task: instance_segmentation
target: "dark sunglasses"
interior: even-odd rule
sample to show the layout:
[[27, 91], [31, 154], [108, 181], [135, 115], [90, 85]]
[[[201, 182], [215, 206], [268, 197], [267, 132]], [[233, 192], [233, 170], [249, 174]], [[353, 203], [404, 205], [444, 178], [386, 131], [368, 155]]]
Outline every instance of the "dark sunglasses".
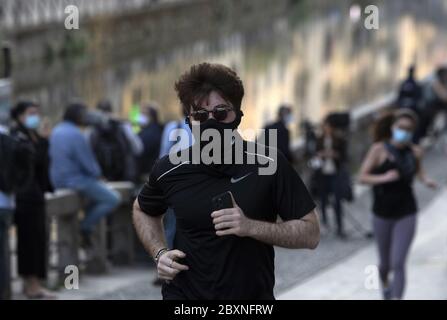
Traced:
[[193, 120], [201, 122], [205, 122], [209, 119], [209, 115], [211, 112], [215, 120], [221, 122], [227, 118], [229, 112], [234, 110], [233, 107], [227, 105], [221, 104], [223, 105], [218, 105], [214, 107], [212, 111], [210, 111], [203, 109], [192, 111], [190, 114]]

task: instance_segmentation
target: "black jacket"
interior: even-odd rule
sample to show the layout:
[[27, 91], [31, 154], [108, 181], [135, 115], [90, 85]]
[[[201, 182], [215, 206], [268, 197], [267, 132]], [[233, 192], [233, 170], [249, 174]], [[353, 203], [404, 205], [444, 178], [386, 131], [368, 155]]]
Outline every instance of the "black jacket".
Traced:
[[283, 153], [286, 158], [289, 162], [293, 162], [293, 158], [292, 153], [290, 149], [290, 136], [289, 131], [282, 121], [277, 121], [277, 122], [270, 124], [265, 127], [265, 144], [272, 147], [276, 146], [272, 145], [268, 139], [269, 134], [268, 131], [272, 129], [277, 129], [277, 144], [276, 148]]
[[10, 134], [28, 142], [31, 150], [33, 151], [33, 164], [32, 177], [29, 183], [25, 186], [17, 191], [16, 196], [16, 201], [36, 203], [45, 203], [45, 191], [53, 191], [53, 188], [50, 182], [49, 175], [49, 165], [50, 161], [48, 152], [49, 146], [48, 140], [40, 136], [35, 132], [32, 133], [21, 125], [19, 125], [12, 129]]

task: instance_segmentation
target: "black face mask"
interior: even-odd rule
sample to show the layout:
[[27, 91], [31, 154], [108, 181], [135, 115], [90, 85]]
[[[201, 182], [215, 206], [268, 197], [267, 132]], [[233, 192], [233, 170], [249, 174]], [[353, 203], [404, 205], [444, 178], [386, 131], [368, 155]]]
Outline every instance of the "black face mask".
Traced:
[[236, 129], [238, 125], [236, 121], [236, 120], [230, 123], [226, 123], [220, 122], [214, 119], [208, 119], [208, 120], [202, 123], [200, 123], [200, 134], [203, 134], [204, 131], [208, 129], [214, 129], [218, 131], [222, 138], [223, 138], [225, 130], [234, 130]]
[[[222, 150], [226, 147], [224, 146], [225, 141], [224, 137], [225, 133], [235, 130], [237, 128], [237, 124], [236, 120], [230, 123], [225, 123], [219, 122], [214, 119], [209, 119], [203, 122], [198, 125], [191, 125], [192, 131], [195, 141], [200, 143], [201, 148], [202, 148], [211, 142], [213, 138], [211, 136], [210, 141], [202, 141], [201, 137], [202, 137], [205, 131], [209, 129], [215, 129], [219, 134], [222, 145]], [[196, 135], [200, 134], [200, 136]]]
[[[214, 129], [218, 131], [220, 135], [221, 139], [221, 141], [223, 141], [224, 135], [225, 130], [236, 130], [239, 125], [241, 121], [242, 115], [243, 117], [243, 112], [239, 110], [239, 111], [235, 112], [237, 113], [236, 118], [233, 122], [229, 123], [220, 122], [212, 118], [200, 123], [199, 126], [199, 131], [201, 136], [205, 130], [210, 129]], [[197, 130], [192, 130], [193, 125], [189, 119], [190, 118], [186, 118], [186, 121], [193, 133]], [[196, 141], [200, 141], [200, 137], [195, 137]], [[206, 145], [207, 141], [205, 141]]]
[[[200, 143], [200, 151], [207, 145], [212, 142], [212, 136], [209, 141], [203, 141], [200, 139], [205, 131], [208, 129], [214, 129], [219, 133], [221, 145], [220, 147], [222, 156], [221, 160], [221, 164], [224, 162], [223, 157], [227, 148], [232, 148], [232, 144], [228, 144], [224, 137], [225, 133], [236, 130], [239, 125], [241, 121], [242, 112], [240, 111], [238, 115], [234, 121], [230, 123], [226, 123], [220, 122], [214, 119], [209, 119], [197, 125], [193, 125], [188, 120], [188, 123], [192, 131], [196, 143]], [[196, 135], [200, 134], [200, 136]]]

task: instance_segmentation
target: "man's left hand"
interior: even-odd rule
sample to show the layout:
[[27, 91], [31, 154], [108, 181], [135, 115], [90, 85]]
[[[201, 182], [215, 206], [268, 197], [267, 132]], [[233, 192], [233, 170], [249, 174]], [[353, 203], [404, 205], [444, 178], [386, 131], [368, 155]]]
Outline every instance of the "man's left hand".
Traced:
[[220, 236], [231, 235], [236, 235], [240, 237], [244, 237], [249, 236], [251, 230], [252, 230], [254, 221], [250, 219], [245, 216], [242, 210], [237, 204], [234, 199], [233, 195], [231, 194], [233, 204], [233, 208], [229, 208], [216, 211], [212, 212], [211, 216], [216, 230], [216, 235]]

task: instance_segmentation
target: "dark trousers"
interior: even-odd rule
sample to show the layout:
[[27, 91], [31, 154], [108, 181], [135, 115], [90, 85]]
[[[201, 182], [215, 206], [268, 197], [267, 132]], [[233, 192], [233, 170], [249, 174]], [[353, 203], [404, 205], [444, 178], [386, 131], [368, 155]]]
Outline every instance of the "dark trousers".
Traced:
[[10, 299], [11, 295], [10, 286], [11, 281], [10, 274], [10, 255], [9, 240], [8, 233], [11, 222], [12, 212], [11, 210], [0, 209], [0, 300]]
[[343, 233], [343, 214], [342, 209], [341, 196], [337, 184], [338, 180], [336, 175], [326, 175], [322, 174], [320, 182], [321, 194], [320, 200], [321, 204], [322, 216], [323, 224], [327, 225], [328, 223], [326, 211], [327, 207], [330, 204], [331, 196], [333, 197], [332, 206], [335, 212], [336, 216], [337, 229], [339, 233]]
[[15, 215], [15, 222], [17, 229], [17, 243], [18, 271], [19, 275], [25, 277], [33, 276], [41, 279], [45, 279], [47, 274], [47, 243], [46, 220], [45, 207], [44, 203], [29, 203], [17, 201]]

